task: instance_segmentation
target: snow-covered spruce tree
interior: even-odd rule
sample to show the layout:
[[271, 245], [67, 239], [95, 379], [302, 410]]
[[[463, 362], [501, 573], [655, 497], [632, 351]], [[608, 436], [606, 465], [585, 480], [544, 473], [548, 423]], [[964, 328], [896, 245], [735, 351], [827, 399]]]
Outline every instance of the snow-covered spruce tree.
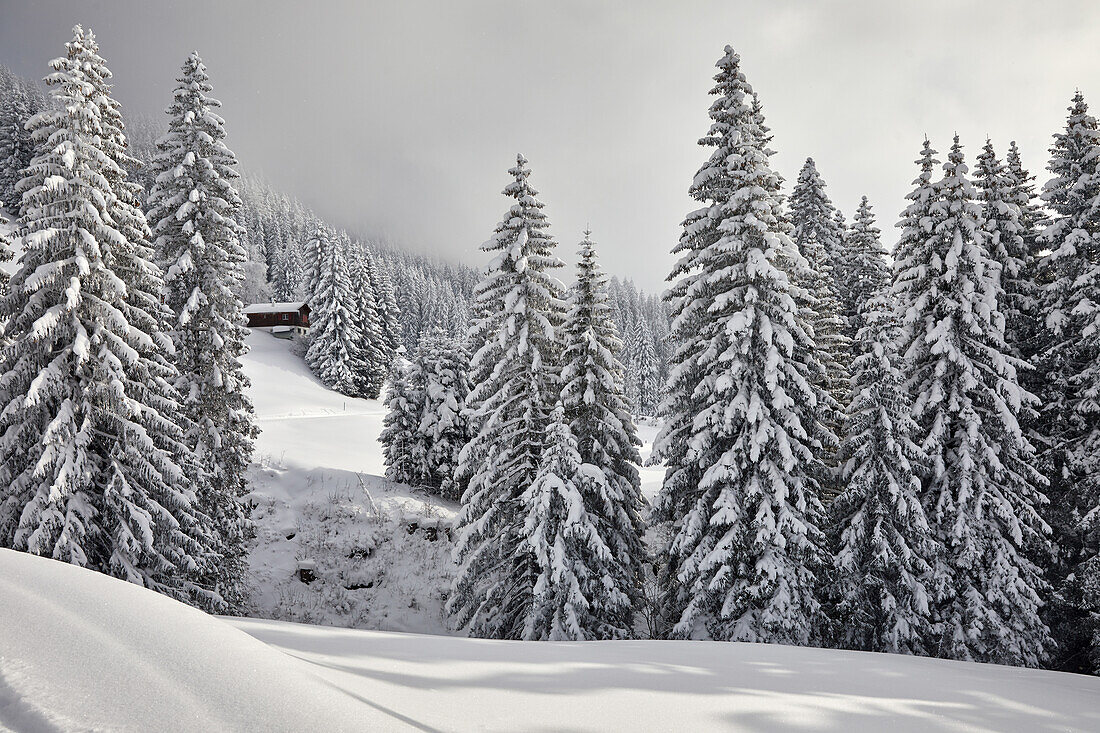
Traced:
[[107, 98], [110, 72], [98, 54], [93, 36], [77, 26], [65, 57], [54, 60], [47, 81], [58, 108], [33, 117], [28, 126], [39, 149], [18, 186], [23, 204], [18, 230], [27, 249], [1, 307], [7, 327], [0, 384], [0, 544], [98, 570], [191, 602], [202, 596], [217, 608], [220, 599], [199, 585], [211, 559], [208, 518], [203, 515], [188, 477], [171, 454], [179, 429], [157, 411], [165, 406], [156, 381], [165, 374], [157, 355], [157, 335], [141, 329], [156, 326], [156, 316], [142, 310], [147, 293], [128, 294], [128, 283], [145, 284], [127, 268], [143, 267], [147, 245], [126, 238], [144, 233], [144, 219], [127, 201], [126, 175], [117, 162], [126, 148], [117, 103]]
[[1043, 446], [1043, 467], [1050, 481], [1050, 519], [1059, 553], [1050, 574], [1058, 590], [1049, 615], [1060, 645], [1056, 662], [1060, 668], [1100, 674], [1100, 209], [1100, 130], [1079, 91], [1070, 106], [1065, 130], [1055, 136], [1048, 168], [1052, 176], [1044, 187], [1043, 198], [1052, 213], [1039, 239], [1050, 251], [1041, 266], [1045, 282], [1039, 297], [1047, 328], [1042, 351], [1034, 358], [1043, 377], [1042, 412], [1037, 427]]
[[383, 447], [383, 455], [386, 468], [386, 477], [393, 481], [410, 485], [420, 485], [424, 480], [424, 468], [423, 441], [420, 434], [420, 425], [424, 409], [424, 388], [421, 371], [412, 363], [406, 362], [395, 366], [394, 375], [386, 395], [387, 414], [383, 419], [383, 426], [379, 439]]
[[[803, 306], [822, 368], [813, 377], [818, 392], [817, 417], [829, 427], [832, 434], [839, 434], [843, 424], [843, 406], [847, 399], [849, 374], [848, 368], [850, 341], [844, 334], [845, 325], [832, 264], [841, 260], [844, 246], [842, 231], [837, 227], [836, 210], [824, 191], [825, 183], [818, 172], [812, 158], [807, 158], [790, 198], [792, 237], [808, 266], [795, 268], [794, 278], [806, 293]], [[832, 471], [828, 471], [820, 477], [823, 491], [834, 496], [839, 489]], [[831, 469], [835, 464], [835, 445], [825, 445], [823, 458]]]
[[534, 479], [520, 497], [523, 519], [523, 539], [521, 551], [530, 558], [536, 572], [532, 602], [525, 608], [521, 638], [528, 640], [576, 641], [629, 636], [632, 617], [630, 600], [611, 574], [616, 558], [601, 533], [599, 519], [592, 514], [589, 504], [593, 483], [606, 486], [606, 480], [595, 466], [582, 464], [577, 442], [569, 428], [560, 402], [550, 415], [544, 454]]
[[[1038, 239], [1046, 213], [1039, 202], [1033, 181], [1035, 177], [1024, 169], [1015, 141], [1012, 141], [1007, 154], [1004, 173], [1007, 178], [1008, 198], [1019, 209], [1018, 226], [1023, 242], [1023, 249], [1021, 269], [1013, 287], [1016, 293], [1016, 307], [1013, 313], [1006, 313], [1006, 344], [1014, 355], [1030, 361], [1046, 342], [1047, 332], [1039, 306], [1041, 291], [1040, 283], [1044, 278], [1041, 265], [1043, 243]], [[1033, 368], [1021, 373], [1021, 383], [1037, 394], [1042, 377]]]
[[274, 299], [281, 302], [292, 302], [301, 298], [305, 289], [305, 267], [300, 249], [297, 243], [293, 241], [288, 241], [274, 253], [270, 275], [273, 294]]
[[837, 614], [838, 642], [843, 648], [892, 653], [925, 654], [936, 647], [931, 620], [932, 570], [940, 553], [920, 502], [922, 453], [911, 437], [917, 432], [896, 349], [897, 315], [883, 290], [862, 303], [858, 319], [862, 324], [856, 340], [845, 435], [840, 454], [844, 490], [830, 508], [833, 516], [835, 583], [831, 593]]
[[998, 309], [1004, 321], [1005, 340], [1009, 353], [1018, 358], [1022, 355], [1012, 348], [1008, 336], [1009, 332], [1016, 333], [1029, 317], [1034, 299], [1034, 288], [1027, 278], [1031, 274], [1025, 271], [1029, 258], [1028, 246], [1023, 237], [1024, 230], [1020, 220], [1021, 211], [1016, 202], [1015, 180], [997, 158], [991, 141], [989, 139], [977, 159], [975, 181], [990, 255], [999, 266], [999, 292]]
[[880, 230], [875, 224], [875, 218], [867, 197], [863, 195], [853, 223], [846, 236], [842, 259], [844, 264], [841, 269], [845, 282], [839, 287], [845, 295], [843, 306], [848, 335], [854, 339], [863, 324], [860, 312], [864, 305], [890, 281], [890, 267], [886, 259], [886, 252], [880, 240]]
[[794, 296], [800, 288], [780, 266], [807, 266], [783, 228], [776, 184], [738, 55], [728, 45], [718, 64], [710, 133], [699, 142], [715, 150], [694, 179], [690, 194], [704, 206], [688, 215], [676, 252], [681, 257], [669, 278], [676, 280], [666, 296], [672, 305], [675, 349], [665, 405], [666, 423], [658, 439], [656, 454], [666, 462], [666, 474], [658, 502], [658, 517], [671, 518], [673, 535], [663, 560], [667, 619], [673, 623], [673, 636], [808, 644], [818, 635], [820, 606], [815, 590], [826, 564], [818, 478], [824, 471], [819, 456], [827, 429], [815, 421], [817, 394], [810, 378], [820, 370], [811, 331]]
[[351, 367], [355, 375], [353, 394], [370, 399], [377, 399], [381, 392], [384, 380], [390, 368], [390, 357], [383, 335], [375, 291], [372, 282], [374, 265], [372, 255], [358, 242], [352, 242], [343, 234], [343, 248], [350, 262], [350, 284], [352, 289], [353, 319], [357, 328], [358, 338]]
[[469, 358], [462, 344], [439, 328], [434, 328], [421, 340], [416, 357], [423, 379], [423, 408], [417, 430], [426, 448], [424, 459], [426, 465], [427, 483], [444, 498], [459, 501], [466, 487], [456, 472], [460, 453], [470, 437], [466, 411], [466, 402], [470, 389], [467, 369]]
[[[102, 150], [117, 165], [105, 169], [104, 174], [116, 196], [109, 206], [110, 218], [124, 238], [106, 251], [106, 261], [125, 286], [126, 296], [121, 307], [128, 323], [149, 338], [141, 340], [134, 357], [125, 365], [139, 401], [154, 408], [142, 412], [139, 421], [155, 445], [173, 457], [183, 474], [173, 478], [180, 489], [203, 490], [201, 467], [184, 436], [194, 425], [183, 411], [173, 343], [169, 334], [174, 315], [163, 301], [164, 283], [161, 271], [153, 261], [152, 234], [138, 204], [142, 186], [127, 175], [127, 171], [139, 171], [143, 165], [131, 155], [120, 106], [110, 95], [110, 73], [101, 55], [94, 34], [77, 26], [70, 50], [71, 61], [86, 70], [86, 78], [95, 88], [102, 132]], [[206, 557], [204, 581], [215, 590], [200, 593], [191, 599], [211, 611], [224, 612], [238, 608], [244, 596], [244, 588], [216, 579], [214, 569], [219, 560], [218, 534], [206, 514], [202, 514]], [[235, 575], [231, 579], [235, 582], [241, 579]]]
[[[13, 241], [9, 233], [7, 228], [10, 223], [0, 212], [0, 263], [6, 263], [11, 261], [14, 256]], [[7, 291], [7, 285], [9, 278], [5, 271], [0, 271], [0, 297], [3, 297]], [[3, 331], [2, 323], [4, 321], [0, 320], [0, 335]], [[0, 208], [4, 203], [0, 201]]]
[[155, 182], [147, 200], [157, 256], [164, 275], [164, 298], [173, 316], [169, 332], [174, 346], [183, 413], [190, 423], [184, 440], [194, 454], [202, 473], [199, 489], [200, 508], [215, 521], [222, 558], [212, 581], [233, 608], [240, 607], [247, 592], [243, 585], [247, 546], [253, 530], [243, 500], [256, 429], [252, 404], [245, 391], [249, 387], [240, 359], [247, 349], [242, 303], [233, 290], [240, 281], [246, 255], [240, 240], [242, 232], [235, 219], [241, 204], [233, 183], [236, 178], [236, 157], [225, 145], [224, 121], [214, 112], [221, 104], [209, 95], [212, 90], [205, 66], [196, 52], [186, 59], [168, 110], [168, 132], [157, 144], [157, 153], [151, 165]]
[[920, 338], [916, 333], [916, 328], [922, 324], [906, 321], [906, 314], [917, 305], [927, 289], [926, 284], [916, 282], [924, 272], [924, 265], [933, 259], [931, 211], [935, 195], [933, 180], [935, 166], [940, 163], [929, 140], [925, 138], [920, 156], [916, 162], [920, 169], [919, 175], [912, 183], [914, 189], [906, 197], [910, 202], [902, 213], [902, 217], [896, 226], [902, 231], [894, 248], [891, 289], [891, 294], [900, 322], [898, 337], [899, 348]]
[[0, 201], [5, 201], [15, 216], [19, 214], [20, 202], [16, 189], [25, 169], [35, 153], [35, 146], [30, 133], [25, 126], [32, 115], [30, 97], [21, 81], [13, 78], [11, 92], [0, 100]]
[[320, 289], [320, 267], [322, 251], [329, 243], [333, 233], [320, 219], [312, 219], [309, 226], [309, 236], [304, 247], [304, 281], [307, 301], [311, 303], [315, 293]]
[[661, 388], [659, 366], [652, 331], [645, 322], [640, 319], [635, 323], [632, 338], [636, 345], [632, 364], [636, 389], [636, 397], [634, 401], [635, 412], [640, 415], [655, 416], [658, 412]]
[[397, 302], [389, 269], [380, 259], [374, 257], [368, 248], [367, 253], [372, 260], [371, 278], [383, 343], [387, 373], [391, 368], [402, 344], [400, 318], [401, 314]]
[[[1034, 667], [1044, 659], [1051, 644], [1049, 631], [1038, 615], [1046, 585], [1027, 553], [1046, 544], [1046, 526], [1036, 511], [1045, 499], [1040, 489], [1046, 482], [1034, 467], [1033, 450], [1017, 422], [1035, 399], [1018, 386], [1014, 359], [1006, 355], [999, 310], [999, 266], [990, 256], [981, 214], [956, 135], [941, 181], [932, 184], [928, 222], [921, 221], [926, 258], [899, 258], [897, 280], [906, 285], [908, 297], [900, 345], [918, 427], [917, 442], [928, 456], [928, 468], [923, 480], [922, 501], [935, 539], [944, 546], [944, 561], [936, 570], [937, 595], [934, 614], [939, 644], [929, 652], [945, 657]], [[922, 203], [925, 195], [920, 190], [910, 197]]]
[[848, 248], [848, 238], [851, 233], [844, 214], [839, 208], [835, 208], [833, 217], [834, 229], [837, 243], [836, 248], [831, 254], [832, 281], [834, 286], [834, 291], [839, 307], [839, 312], [843, 325], [842, 331], [847, 337], [849, 342], [854, 338], [854, 334], [849, 335], [846, 314], [846, 305], [850, 296], [846, 289], [846, 285], [850, 279], [850, 275], [846, 270], [849, 264], [846, 255]]
[[642, 540], [643, 529], [640, 513], [645, 503], [640, 491], [638, 437], [624, 394], [622, 366], [617, 357], [622, 345], [610, 316], [606, 278], [599, 265], [595, 248], [588, 231], [580, 245], [576, 280], [570, 291], [570, 307], [562, 332], [563, 361], [561, 398], [570, 431], [576, 439], [584, 474], [577, 484], [591, 528], [582, 527], [584, 535], [576, 551], [584, 556], [582, 562], [587, 571], [577, 579], [588, 602], [587, 613], [577, 622], [584, 638], [627, 638], [633, 635], [634, 614], [641, 604], [640, 596], [647, 553]]
[[624, 370], [624, 393], [628, 402], [635, 414], [642, 414], [640, 388], [640, 373], [638, 367], [638, 355], [641, 351], [643, 338], [642, 334], [643, 326], [639, 320], [634, 322], [633, 326], [626, 325], [626, 339], [623, 346], [622, 355]]
[[515, 201], [482, 250], [494, 254], [476, 291], [478, 320], [470, 332], [479, 339], [471, 364], [472, 437], [460, 455], [459, 477], [470, 482], [464, 494], [455, 553], [460, 568], [447, 607], [450, 614], [474, 636], [517, 639], [523, 637], [539, 570], [528, 548], [521, 497], [534, 480], [541, 460], [550, 410], [557, 398], [559, 347], [555, 332], [563, 317], [563, 287], [551, 272], [564, 264], [553, 254], [554, 243], [547, 230], [549, 222], [528, 180], [530, 172], [522, 155], [509, 173], [515, 178], [502, 192]]
[[[826, 184], [816, 167], [813, 157], [806, 159], [791, 194], [790, 205], [794, 239], [804, 257], [808, 258], [805, 250], [811, 247], [822, 251], [821, 268], [815, 273], [824, 278], [832, 278], [834, 274], [834, 263], [840, 260], [844, 229], [838, 227], [837, 210], [825, 192]], [[836, 287], [833, 283], [834, 297]]]
[[[834, 213], [834, 226], [840, 245], [840, 249], [833, 253], [834, 258], [838, 258], [843, 259], [843, 252], [849, 232], [849, 227], [843, 212], [838, 207]], [[834, 262], [834, 280], [837, 279], [837, 266]], [[838, 284], [838, 290], [842, 286]]]
[[361, 385], [357, 368], [359, 364], [362, 336], [358, 323], [359, 309], [358, 291], [353, 286], [350, 269], [352, 265], [350, 253], [343, 237], [319, 224], [309, 245], [316, 254], [316, 274], [309, 302], [311, 308], [309, 342], [305, 360], [316, 376], [327, 386], [346, 395], [357, 396]]

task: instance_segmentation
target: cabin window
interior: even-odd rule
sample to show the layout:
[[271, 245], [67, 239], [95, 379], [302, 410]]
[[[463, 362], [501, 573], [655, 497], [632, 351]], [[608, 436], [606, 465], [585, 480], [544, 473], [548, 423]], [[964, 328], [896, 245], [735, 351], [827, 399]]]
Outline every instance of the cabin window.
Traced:
[[287, 321], [291, 320], [290, 319], [290, 315], [288, 313], [284, 313], [283, 315], [282, 313], [282, 320]]

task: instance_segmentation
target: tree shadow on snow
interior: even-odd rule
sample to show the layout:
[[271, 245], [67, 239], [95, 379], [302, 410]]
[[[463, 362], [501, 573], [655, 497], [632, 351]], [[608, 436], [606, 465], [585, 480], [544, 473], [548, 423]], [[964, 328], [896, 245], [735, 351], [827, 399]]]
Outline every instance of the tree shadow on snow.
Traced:
[[[605, 642], [559, 643], [511, 642], [390, 634], [362, 635], [342, 629], [311, 629], [308, 633], [267, 627], [255, 630], [258, 637], [310, 663], [408, 689], [435, 691], [450, 689], [514, 690], [541, 695], [581, 696], [616, 690], [725, 697], [715, 708], [715, 726], [751, 730], [856, 728], [870, 730], [929, 730], [967, 727], [1037, 731], [1100, 730], [1100, 688], [1092, 681], [1055, 673], [1041, 674], [1004, 666], [967, 664], [930, 659], [770, 645], [681, 642]], [[1091, 709], [1080, 700], [1096, 698], [1095, 713], [1072, 716], [1062, 702], [1076, 701], [1069, 709]], [[386, 662], [404, 663], [401, 672]]]

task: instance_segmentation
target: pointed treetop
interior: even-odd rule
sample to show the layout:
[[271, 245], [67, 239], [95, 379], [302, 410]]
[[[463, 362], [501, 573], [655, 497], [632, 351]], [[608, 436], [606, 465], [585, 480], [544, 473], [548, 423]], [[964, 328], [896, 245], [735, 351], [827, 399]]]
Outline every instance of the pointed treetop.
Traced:
[[103, 81], [111, 78], [112, 74], [106, 65], [106, 61], [99, 54], [99, 48], [92, 30], [86, 30], [79, 24], [73, 27], [73, 39], [65, 44], [66, 50], [66, 57], [52, 60], [50, 66], [56, 70], [60, 70], [66, 59], [70, 61], [80, 58], [84, 61], [75, 68], [85, 80], [90, 77]]
[[530, 170], [527, 168], [528, 164], [528, 160], [520, 153], [517, 153], [516, 158], [516, 165], [507, 171], [519, 181], [526, 178], [530, 174]]
[[[209, 76], [205, 65], [197, 51], [191, 51], [181, 67], [184, 77], [176, 80], [181, 82], [188, 81], [192, 90], [196, 89], [204, 93], [212, 92], [212, 87], [209, 83]], [[221, 106], [219, 101], [206, 98], [211, 106]]]
[[96, 43], [94, 34], [90, 29], [86, 31], [80, 24], [75, 24], [72, 30], [73, 36], [72, 40], [66, 43], [67, 54], [70, 59], [87, 49], [93, 49], [98, 52], [98, 46]]
[[[723, 97], [732, 97], [739, 105], [743, 104], [742, 95], [752, 98], [753, 90], [740, 68], [740, 56], [727, 44], [724, 56], [714, 65], [720, 70], [713, 78], [717, 85], [709, 93]], [[719, 121], [723, 121], [714, 115], [715, 109], [722, 104], [723, 100], [719, 99], [712, 106], [711, 117]], [[752, 107], [750, 102], [745, 111], [751, 111]], [[741, 110], [733, 109], [734, 114]]]
[[1085, 101], [1083, 95], [1080, 90], [1077, 90], [1072, 100], [1071, 106], [1067, 108], [1069, 112], [1068, 124], [1067, 126], [1071, 129], [1077, 125], [1082, 124], [1091, 129], [1095, 129], [1096, 125], [1095, 119], [1088, 113], [1089, 106]]
[[867, 195], [862, 195], [860, 201], [855, 219], [856, 222], [865, 222], [864, 226], [869, 229], [873, 229], [877, 234], [878, 230], [874, 225], [875, 218], [873, 212], [873, 206], [870, 204]]
[[923, 141], [921, 154], [919, 159], [915, 161], [921, 168], [921, 174], [914, 183], [915, 185], [928, 184], [931, 180], [934, 167], [939, 161], [935, 156], [939, 153], [933, 147], [927, 135]]
[[725, 45], [723, 50], [724, 56], [715, 64], [719, 68], [724, 68], [735, 65], [740, 62], [740, 57], [730, 44]]
[[529, 185], [528, 181], [531, 171], [528, 165], [528, 160], [521, 154], [517, 154], [516, 159], [516, 165], [507, 171], [515, 180], [507, 185], [502, 193], [507, 196], [512, 196], [521, 197], [524, 191], [532, 196], [537, 196], [539, 192]]
[[960, 141], [960, 136], [956, 133], [953, 139], [953, 143], [949, 152], [948, 158], [948, 162], [944, 164], [944, 170], [954, 169], [958, 169], [960, 173], [965, 173], [969, 170], [964, 162], [963, 146]]
[[598, 264], [596, 264], [597, 255], [595, 245], [590, 236], [592, 231], [586, 229], [584, 233], [584, 237], [580, 243], [577, 251], [580, 256], [578, 263], [578, 270], [598, 268]]
[[563, 430], [565, 423], [565, 415], [564, 406], [562, 401], [559, 397], [555, 402], [552, 410], [550, 416], [551, 429], [560, 432]]
[[979, 170], [985, 170], [990, 173], [995, 173], [1002, 167], [1000, 162], [997, 158], [993, 144], [988, 136], [981, 152], [977, 158], [978, 166]]
[[827, 185], [817, 169], [815, 161], [812, 157], [808, 157], [800, 171], [798, 182], [804, 185], [811, 184], [816, 188], [823, 189]]

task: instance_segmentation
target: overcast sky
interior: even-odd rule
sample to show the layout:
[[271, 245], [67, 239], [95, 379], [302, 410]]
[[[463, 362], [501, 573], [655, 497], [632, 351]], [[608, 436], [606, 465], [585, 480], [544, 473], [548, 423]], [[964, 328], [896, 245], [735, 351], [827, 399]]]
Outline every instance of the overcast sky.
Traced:
[[1061, 124], [1075, 87], [1100, 106], [1100, 3], [1094, 2], [593, 2], [295, 1], [71, 2], [0, 0], [0, 61], [22, 75], [42, 77], [78, 22], [94, 30], [114, 75], [115, 93], [128, 110], [159, 114], [167, 105], [180, 64], [195, 49], [206, 61], [234, 148], [246, 169], [256, 171], [337, 223], [473, 264], [483, 264], [478, 249], [507, 207], [500, 193], [517, 151], [527, 156], [564, 257], [571, 260], [585, 223], [590, 224], [608, 270], [650, 288], [662, 288], [683, 216], [693, 207], [685, 191], [706, 153], [694, 143], [706, 130], [713, 65], [727, 42], [739, 50], [747, 77], [763, 99], [780, 173], [792, 181], [807, 156], [814, 156], [832, 197], [850, 219], [861, 194], [869, 195], [889, 243], [916, 169], [913, 163], [925, 133], [942, 153], [956, 130], [963, 138], [970, 161], [989, 135], [1000, 153], [1016, 138], [1028, 167], [1042, 179], [1051, 135]]

